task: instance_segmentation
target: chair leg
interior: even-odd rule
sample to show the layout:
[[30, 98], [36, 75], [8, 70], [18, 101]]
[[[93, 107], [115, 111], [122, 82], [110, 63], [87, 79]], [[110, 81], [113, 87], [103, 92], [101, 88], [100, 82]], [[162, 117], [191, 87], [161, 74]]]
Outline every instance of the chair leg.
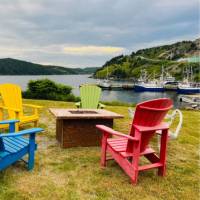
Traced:
[[102, 145], [101, 154], [101, 165], [102, 167], [106, 167], [106, 146], [107, 146], [105, 143], [104, 148]]
[[15, 123], [15, 131], [18, 132], [19, 130], [19, 123]]
[[139, 155], [135, 155], [137, 156], [133, 157], [132, 165], [133, 167], [133, 177], [132, 175], [131, 180], [132, 184], [136, 185], [137, 184], [138, 176], [139, 170], [138, 172], [139, 159]]
[[1, 122], [3, 119], [3, 110], [4, 109], [0, 108], [0, 118]]
[[34, 159], [35, 155], [34, 157], [34, 151], [30, 152], [29, 151], [28, 165], [28, 170], [32, 170], [34, 167]]
[[38, 120], [36, 121], [34, 121], [34, 127], [38, 127]]
[[160, 162], [163, 164], [161, 168], [160, 166], [158, 170], [158, 175], [161, 176], [165, 176], [166, 174], [166, 158], [167, 146], [168, 134], [168, 130], [163, 130], [162, 133], [161, 138], [160, 153]]
[[136, 185], [138, 180], [138, 175], [139, 171], [138, 170], [134, 170], [133, 172], [133, 176], [131, 178], [131, 183], [134, 185]]
[[135, 138], [136, 136], [139, 140], [139, 142], [134, 142], [133, 147], [133, 152], [134, 156], [132, 160], [133, 174], [132, 178], [131, 176], [132, 184], [136, 185], [137, 184], [138, 176], [139, 171], [138, 170], [139, 163], [140, 151], [140, 147], [141, 133], [139, 131], [135, 130]]
[[106, 165], [106, 158], [107, 152], [106, 154], [107, 148], [107, 134], [104, 134], [102, 138], [101, 154], [101, 163], [100, 163], [102, 167], [105, 167]]
[[35, 154], [34, 156], [35, 152], [35, 133], [34, 133], [30, 135], [29, 142], [29, 150], [28, 165], [28, 170], [32, 170], [34, 166], [34, 160]]

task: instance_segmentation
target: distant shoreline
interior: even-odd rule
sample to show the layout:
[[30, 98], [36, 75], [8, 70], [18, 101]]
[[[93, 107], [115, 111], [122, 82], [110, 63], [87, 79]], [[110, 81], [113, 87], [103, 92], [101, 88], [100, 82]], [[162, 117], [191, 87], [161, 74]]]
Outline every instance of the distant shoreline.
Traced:
[[[15, 75], [11, 74], [5, 74], [7, 75], [3, 74], [0, 74], [0, 76], [70, 76], [75, 75], [73, 76], [78, 75], [86, 75], [91, 76], [91, 74], [42, 74], [38, 75], [32, 74], [24, 74], [26, 75], [18, 74]], [[92, 77], [91, 77], [89, 78], [94, 78]]]
[[29, 75], [33, 76], [34, 75], [72, 75], [91, 74], [93, 73], [98, 69], [100, 68], [96, 67], [89, 67], [81, 68], [83, 67], [77, 68], [69, 68], [60, 66], [46, 65], [39, 64], [25, 61], [12, 58], [4, 58], [0, 59], [0, 74], [2, 75], [6, 75], [10, 76], [15, 75], [23, 75], [21, 76]]

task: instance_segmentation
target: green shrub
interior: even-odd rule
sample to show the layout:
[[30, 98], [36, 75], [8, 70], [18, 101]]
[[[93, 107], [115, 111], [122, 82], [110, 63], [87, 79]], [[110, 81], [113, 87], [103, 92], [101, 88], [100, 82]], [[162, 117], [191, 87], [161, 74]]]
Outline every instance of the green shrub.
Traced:
[[79, 99], [79, 98], [74, 96], [71, 92], [72, 92], [72, 87], [66, 85], [60, 84], [55, 83], [55, 82], [48, 79], [42, 79], [38, 80], [33, 80], [29, 81], [27, 90], [23, 92], [23, 96], [24, 98], [39, 99], [51, 100], [64, 101], [78, 101]]

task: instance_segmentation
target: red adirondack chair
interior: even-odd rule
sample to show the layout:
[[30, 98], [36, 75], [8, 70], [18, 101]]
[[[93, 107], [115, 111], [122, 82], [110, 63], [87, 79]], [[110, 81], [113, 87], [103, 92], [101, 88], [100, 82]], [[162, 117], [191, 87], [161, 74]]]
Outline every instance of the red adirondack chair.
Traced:
[[[158, 175], [163, 176], [165, 175], [166, 167], [166, 153], [168, 134], [168, 128], [169, 128], [167, 123], [162, 122], [169, 109], [171, 109], [173, 104], [171, 100], [166, 98], [162, 98], [144, 102], [137, 105], [134, 117], [132, 123], [130, 133], [129, 135], [123, 134], [103, 125], [96, 125], [96, 127], [102, 131], [103, 135], [102, 139], [101, 158], [101, 166], [106, 167], [106, 161], [111, 159], [106, 158], [108, 152], [110, 154], [112, 159], [114, 159], [131, 179], [132, 183], [136, 185], [138, 177], [138, 172], [154, 168], [158, 168]], [[149, 145], [150, 141], [155, 134], [157, 130], [162, 130], [161, 139], [161, 144], [159, 157], [155, 152]], [[144, 155], [150, 162], [150, 164], [139, 166], [139, 158]], [[118, 136], [114, 138], [108, 137], [111, 135]]]

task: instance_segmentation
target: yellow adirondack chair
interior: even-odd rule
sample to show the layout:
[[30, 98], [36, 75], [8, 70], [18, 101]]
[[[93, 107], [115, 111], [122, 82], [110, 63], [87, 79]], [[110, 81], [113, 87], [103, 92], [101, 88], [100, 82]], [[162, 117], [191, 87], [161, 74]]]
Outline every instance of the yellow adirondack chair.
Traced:
[[[0, 114], [1, 120], [3, 117], [3, 111], [6, 110], [7, 110], [8, 115], [8, 119], [18, 119], [20, 122], [16, 124], [17, 131], [22, 124], [31, 123], [31, 122], [35, 124], [33, 125], [37, 127], [39, 118], [38, 109], [42, 107], [40, 106], [39, 106], [28, 104], [22, 104], [22, 94], [21, 89], [18, 85], [6, 83], [7, 84], [0, 84], [0, 92], [2, 100], [2, 101], [0, 104]], [[33, 109], [33, 114], [31, 115], [24, 115], [23, 109], [23, 105], [25, 107], [29, 107]], [[6, 128], [1, 125], [0, 128]]]

